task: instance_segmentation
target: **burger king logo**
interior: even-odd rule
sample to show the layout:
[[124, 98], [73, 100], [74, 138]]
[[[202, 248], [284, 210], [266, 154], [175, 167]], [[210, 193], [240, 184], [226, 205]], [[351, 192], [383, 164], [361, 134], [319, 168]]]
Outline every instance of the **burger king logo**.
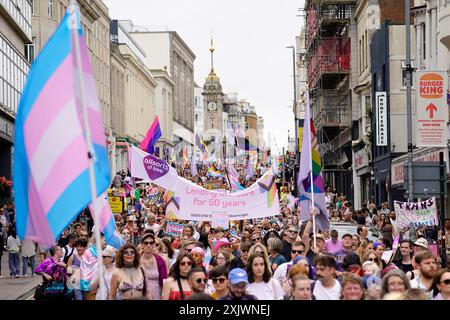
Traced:
[[442, 76], [436, 73], [427, 73], [420, 77], [419, 83], [420, 89], [420, 97], [428, 99], [437, 99], [442, 97], [444, 93], [444, 80]]

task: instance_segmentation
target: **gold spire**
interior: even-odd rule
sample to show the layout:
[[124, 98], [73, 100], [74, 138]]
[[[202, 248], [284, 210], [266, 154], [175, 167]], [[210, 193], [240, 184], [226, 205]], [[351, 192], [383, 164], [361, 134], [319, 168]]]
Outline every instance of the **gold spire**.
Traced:
[[209, 49], [211, 53], [211, 72], [209, 73], [214, 74], [214, 59], [213, 57], [215, 49], [214, 46], [212, 32], [211, 33], [211, 42], [210, 49]]

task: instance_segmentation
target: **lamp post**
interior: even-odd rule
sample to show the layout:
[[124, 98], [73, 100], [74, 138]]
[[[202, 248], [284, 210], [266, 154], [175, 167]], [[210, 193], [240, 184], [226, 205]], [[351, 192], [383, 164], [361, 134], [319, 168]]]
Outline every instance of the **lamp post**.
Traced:
[[292, 49], [293, 69], [293, 85], [294, 95], [293, 110], [294, 114], [295, 132], [295, 160], [294, 169], [295, 191], [295, 195], [298, 196], [297, 180], [299, 161], [298, 138], [298, 128], [299, 126], [297, 116], [297, 99], [296, 76], [296, 58], [295, 47], [293, 46], [287, 46], [286, 48]]

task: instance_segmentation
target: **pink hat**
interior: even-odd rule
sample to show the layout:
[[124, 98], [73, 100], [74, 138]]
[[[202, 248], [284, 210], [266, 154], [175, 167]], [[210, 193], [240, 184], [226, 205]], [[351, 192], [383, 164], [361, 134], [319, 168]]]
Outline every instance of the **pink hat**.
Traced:
[[200, 247], [194, 247], [191, 251], [191, 253], [197, 253], [204, 257], [205, 255], [205, 254], [204, 250]]
[[230, 245], [230, 243], [228, 239], [226, 238], [220, 238], [222, 239], [218, 240], [214, 246], [214, 249], [216, 252], [220, 249], [219, 248], [225, 245]]

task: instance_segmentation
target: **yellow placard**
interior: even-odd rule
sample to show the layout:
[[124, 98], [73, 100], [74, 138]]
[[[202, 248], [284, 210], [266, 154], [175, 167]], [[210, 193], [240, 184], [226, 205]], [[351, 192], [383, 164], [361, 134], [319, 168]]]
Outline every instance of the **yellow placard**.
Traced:
[[123, 202], [121, 197], [109, 197], [109, 202], [111, 209], [113, 213], [122, 213], [123, 211]]

